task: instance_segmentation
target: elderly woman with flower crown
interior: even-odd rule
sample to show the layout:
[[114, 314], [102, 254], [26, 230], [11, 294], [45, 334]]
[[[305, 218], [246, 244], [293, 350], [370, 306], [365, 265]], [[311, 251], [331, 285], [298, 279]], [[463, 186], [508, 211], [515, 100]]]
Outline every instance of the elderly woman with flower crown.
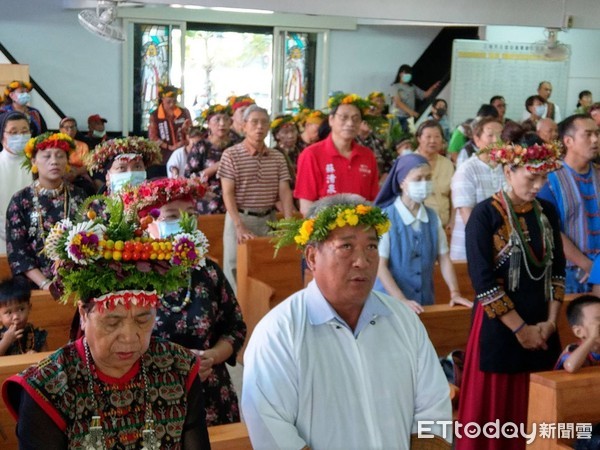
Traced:
[[[200, 358], [200, 377], [202, 381], [206, 413], [206, 421], [208, 426], [240, 421], [237, 397], [225, 363], [235, 366], [237, 353], [245, 342], [246, 328], [236, 298], [220, 267], [213, 260], [207, 259], [205, 264], [185, 276], [187, 283], [176, 291], [163, 295], [157, 309], [157, 318], [154, 334], [190, 349]], [[196, 222], [195, 201], [204, 195], [204, 187], [196, 181], [183, 179], [162, 179], [147, 182], [122, 194], [126, 210], [134, 212], [148, 229], [151, 236], [157, 239], [164, 239], [182, 231], [181, 216], [186, 215], [185, 221]], [[124, 259], [132, 259], [136, 252], [125, 248]], [[209, 245], [205, 240], [200, 243], [205, 248]]]
[[321, 198], [340, 193], [352, 193], [360, 195], [371, 201], [375, 199], [379, 188], [379, 179], [377, 163], [375, 156], [371, 150], [358, 144], [356, 139], [363, 116], [370, 106], [369, 102], [355, 94], [338, 93], [330, 98], [328, 105], [330, 109], [329, 122], [332, 131], [327, 138], [310, 146], [303, 151], [298, 160], [297, 182], [294, 191], [294, 197], [299, 199], [300, 211], [305, 215], [312, 203]]
[[[294, 243], [304, 250], [306, 261], [315, 276], [307, 288], [293, 295], [268, 313], [255, 328], [244, 355], [245, 364], [242, 406], [244, 418], [254, 448], [371, 449], [409, 448], [411, 434], [420, 420], [452, 420], [448, 385], [424, 326], [407, 307], [389, 296], [372, 291], [378, 267], [378, 241], [391, 225], [384, 212], [356, 195], [343, 194], [325, 198], [315, 203], [305, 219], [287, 219], [276, 224], [279, 247]], [[441, 426], [433, 426], [432, 432], [442, 436]], [[450, 448], [450, 444], [439, 438], [445, 448]]]
[[198, 200], [197, 208], [200, 214], [224, 214], [226, 210], [224, 205], [221, 182], [217, 177], [217, 173], [223, 151], [234, 143], [231, 138], [231, 110], [229, 106], [217, 104], [209, 107], [202, 112], [201, 117], [208, 130], [207, 136], [196, 144], [189, 153], [184, 174], [185, 178], [193, 178], [198, 177], [207, 187], [206, 197]]
[[63, 179], [68, 169], [68, 157], [75, 148], [75, 142], [68, 136], [61, 133], [46, 133], [30, 140], [25, 147], [24, 166], [30, 170], [35, 178], [33, 184], [15, 193], [8, 206], [6, 220], [6, 234], [8, 259], [13, 275], [24, 275], [40, 289], [49, 290], [52, 275], [51, 262], [42, 252], [45, 238], [54, 224], [61, 220], [74, 217], [86, 197], [86, 193]]
[[4, 103], [0, 109], [0, 113], [17, 111], [27, 116], [30, 124], [31, 135], [35, 137], [47, 131], [47, 126], [45, 121], [39, 110], [28, 105], [31, 100], [31, 94], [32, 86], [31, 82], [15, 80], [8, 84], [4, 91]]
[[[106, 222], [90, 212], [86, 221], [75, 223], [67, 219], [56, 224], [46, 241], [45, 252], [54, 263], [57, 285], [64, 301], [77, 301], [85, 336], [63, 347], [39, 363], [12, 377], [3, 386], [3, 399], [16, 420], [20, 448], [69, 449], [184, 449], [193, 450], [210, 448], [206, 426], [198, 358], [184, 347], [151, 336], [161, 296], [185, 283], [187, 272], [204, 265], [205, 236], [190, 227], [166, 239], [154, 239], [136, 232], [141, 229], [124, 213], [121, 200], [106, 198], [110, 220]], [[126, 261], [124, 248], [135, 247], [136, 256]]]
[[147, 179], [147, 170], [150, 166], [160, 163], [161, 159], [160, 149], [156, 143], [141, 137], [125, 137], [108, 140], [98, 145], [93, 152], [88, 153], [85, 158], [85, 163], [90, 172], [100, 175], [106, 182], [99, 192], [106, 194], [116, 194], [126, 186], [136, 186]]
[[[520, 426], [527, 426], [529, 374], [536, 371], [551, 370], [561, 351], [556, 323], [564, 294], [565, 262], [557, 213], [550, 202], [536, 198], [549, 173], [560, 167], [560, 150], [558, 146], [537, 140], [518, 144], [499, 144], [491, 147], [490, 156], [492, 160], [502, 165], [508, 187], [475, 206], [466, 225], [466, 246], [469, 275], [477, 295], [472, 326], [468, 342], [460, 397], [458, 421], [462, 423], [475, 422], [481, 425], [499, 420], [501, 424], [512, 422]], [[477, 438], [464, 437], [458, 440], [456, 448], [460, 450], [484, 450], [489, 449], [508, 450], [525, 448], [525, 437], [490, 439], [481, 436]]]
[[291, 177], [290, 185], [293, 189], [295, 183], [296, 169], [296, 165], [295, 161], [299, 152], [297, 144], [298, 144], [298, 129], [295, 117], [289, 114], [283, 114], [275, 117], [270, 126], [271, 133], [276, 143], [274, 148], [283, 154], [286, 160]]
[[326, 116], [321, 110], [312, 110], [308, 108], [304, 108], [295, 116], [295, 120], [299, 128], [300, 134], [299, 134], [297, 146], [298, 150], [296, 154], [292, 155], [292, 159], [295, 164], [297, 164], [297, 159], [299, 155], [305, 148], [319, 140], [319, 129], [321, 125], [326, 118]]

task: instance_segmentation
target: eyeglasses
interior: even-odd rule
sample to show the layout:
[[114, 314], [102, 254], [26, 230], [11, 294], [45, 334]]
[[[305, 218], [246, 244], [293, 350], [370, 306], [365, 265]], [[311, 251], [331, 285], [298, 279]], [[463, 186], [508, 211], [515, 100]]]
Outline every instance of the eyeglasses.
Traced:
[[73, 125], [71, 126], [65, 125], [61, 127], [61, 128], [69, 130], [70, 128], [70, 130], [77, 129], [77, 126]]
[[349, 121], [353, 124], [355, 125], [359, 124], [362, 120], [361, 116], [357, 115], [352, 116], [335, 114], [336, 117], [343, 123], [345, 123]]
[[13, 131], [4, 131], [5, 134], [11, 136], [19, 135], [24, 134], [28, 134], [29, 132], [29, 130], [21, 131], [11, 130]]
[[251, 126], [255, 127], [259, 125], [268, 126], [269, 126], [270, 122], [269, 120], [265, 119], [251, 119], [247, 121]]

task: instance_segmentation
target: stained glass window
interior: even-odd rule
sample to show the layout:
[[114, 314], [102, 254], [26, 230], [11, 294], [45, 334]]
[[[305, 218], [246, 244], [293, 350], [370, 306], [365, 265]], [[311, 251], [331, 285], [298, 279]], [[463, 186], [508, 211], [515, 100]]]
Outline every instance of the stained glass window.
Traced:
[[165, 84], [169, 82], [170, 51], [170, 42], [169, 38], [171, 29], [170, 25], [156, 25], [134, 24], [134, 47], [136, 51], [134, 57], [134, 130], [135, 134], [145, 133], [148, 127], [150, 112], [158, 105], [158, 83]]
[[282, 90], [282, 101], [281, 110], [287, 112], [294, 112], [298, 110], [301, 104], [308, 107], [314, 107], [314, 72], [316, 56], [316, 49], [317, 33], [305, 33], [284, 31], [284, 70]]

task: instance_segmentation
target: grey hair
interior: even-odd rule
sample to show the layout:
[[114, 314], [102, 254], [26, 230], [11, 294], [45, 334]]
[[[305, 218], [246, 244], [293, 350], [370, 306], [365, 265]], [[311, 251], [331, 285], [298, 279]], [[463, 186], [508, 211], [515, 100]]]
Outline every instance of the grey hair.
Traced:
[[341, 194], [325, 197], [313, 203], [309, 209], [306, 216], [308, 218], [314, 218], [318, 215], [320, 211], [328, 207], [336, 205], [345, 205], [356, 206], [360, 204], [367, 205], [373, 205], [360, 195], [346, 193], [348, 194]]
[[243, 114], [243, 118], [244, 122], [246, 122], [251, 114], [257, 112], [258, 112], [265, 114], [269, 119], [270, 117], [268, 112], [266, 109], [259, 106], [255, 104], [252, 104], [246, 108]]

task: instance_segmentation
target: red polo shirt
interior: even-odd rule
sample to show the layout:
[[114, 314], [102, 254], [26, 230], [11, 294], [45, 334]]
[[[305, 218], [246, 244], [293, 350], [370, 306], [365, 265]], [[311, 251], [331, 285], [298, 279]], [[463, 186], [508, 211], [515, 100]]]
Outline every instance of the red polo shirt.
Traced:
[[330, 134], [326, 139], [311, 145], [300, 153], [298, 164], [297, 179], [294, 194], [296, 198], [314, 201], [327, 196], [343, 193], [352, 193], [361, 195], [370, 201], [374, 201], [379, 189], [377, 163], [373, 151], [352, 141], [352, 151], [349, 159], [341, 155], [336, 148]]

